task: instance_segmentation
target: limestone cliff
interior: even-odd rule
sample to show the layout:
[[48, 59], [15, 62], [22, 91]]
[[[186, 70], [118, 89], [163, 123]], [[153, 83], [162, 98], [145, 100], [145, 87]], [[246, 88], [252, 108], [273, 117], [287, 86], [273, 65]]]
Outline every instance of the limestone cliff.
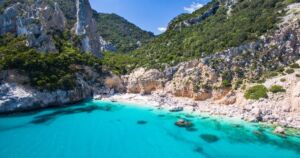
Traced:
[[75, 82], [76, 86], [73, 88], [68, 90], [64, 89], [58, 89], [53, 91], [47, 90], [39, 90], [33, 87], [29, 83], [29, 79], [27, 75], [17, 70], [6, 70], [0, 72], [0, 113], [6, 113], [20, 111], [37, 109], [46, 107], [57, 106], [64, 106], [68, 104], [79, 102], [84, 100], [92, 98], [94, 94], [99, 94], [110, 93], [105, 86], [105, 77], [111, 75], [108, 73], [100, 73], [91, 67], [85, 66], [76, 65], [75, 67], [79, 70], [75, 75], [76, 80]]
[[98, 57], [102, 57], [102, 54], [99, 53], [100, 49], [100, 40], [98, 35], [97, 34], [96, 24], [94, 19], [93, 18], [93, 10], [92, 10], [88, 0], [76, 0], [77, 15], [76, 13], [76, 15], [77, 21], [74, 28], [75, 30], [76, 35], [78, 35], [81, 39], [81, 48], [86, 52], [90, 52], [96, 56]]
[[[12, 1], [10, 2], [6, 2], [8, 6], [4, 10], [0, 15], [0, 35], [11, 33], [17, 36], [26, 36], [28, 40], [28, 44], [30, 47], [34, 47], [41, 52], [59, 52], [54, 36], [57, 36], [61, 34], [65, 31], [70, 31], [67, 25], [71, 19], [66, 18], [65, 14], [62, 10], [61, 6], [55, 1], [48, 1], [38, 0], [32, 1], [23, 0], [16, 2]], [[96, 32], [96, 26], [92, 16], [92, 10], [88, 0], [77, 0], [75, 5], [77, 12], [76, 17], [76, 24], [74, 27], [74, 33], [80, 37], [80, 43], [79, 47], [85, 52], [93, 53], [96, 57], [101, 57], [99, 37]]]

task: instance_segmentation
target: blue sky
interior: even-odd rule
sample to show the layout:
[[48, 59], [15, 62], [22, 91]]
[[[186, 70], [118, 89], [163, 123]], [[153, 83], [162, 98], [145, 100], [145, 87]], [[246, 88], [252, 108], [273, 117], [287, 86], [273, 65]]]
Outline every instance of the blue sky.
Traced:
[[107, 13], [115, 13], [125, 18], [129, 21], [135, 24], [141, 28], [145, 30], [153, 32], [157, 34], [161, 33], [167, 25], [169, 21], [181, 13], [185, 13], [192, 12], [195, 8], [199, 8], [204, 4], [211, 0], [90, 0], [93, 9], [97, 10], [98, 12]]

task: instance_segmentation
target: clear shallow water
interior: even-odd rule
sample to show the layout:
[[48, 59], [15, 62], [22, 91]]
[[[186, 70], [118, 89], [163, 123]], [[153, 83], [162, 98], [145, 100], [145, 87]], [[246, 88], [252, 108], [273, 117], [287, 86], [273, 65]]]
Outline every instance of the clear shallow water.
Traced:
[[[0, 158], [56, 158], [58, 157], [69, 158], [97, 157], [102, 158], [270, 158], [300, 158], [300, 137], [291, 137], [283, 138], [270, 134], [272, 129], [262, 128], [259, 125], [240, 122], [230, 122], [204, 117], [195, 117], [180, 113], [173, 113], [129, 106], [125, 106], [121, 104], [95, 101], [90, 101], [76, 106], [65, 108], [43, 110], [38, 112], [7, 116], [0, 116]], [[192, 128], [179, 128], [173, 124], [180, 118], [186, 118], [192, 121], [196, 125]], [[253, 131], [259, 131], [261, 134], [254, 134]]]

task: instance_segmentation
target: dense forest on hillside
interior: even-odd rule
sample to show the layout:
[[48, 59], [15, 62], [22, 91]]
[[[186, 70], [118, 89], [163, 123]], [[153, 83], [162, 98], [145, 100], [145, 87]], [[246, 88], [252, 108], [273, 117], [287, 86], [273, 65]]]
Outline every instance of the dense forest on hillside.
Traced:
[[54, 90], [57, 89], [72, 89], [75, 85], [75, 78], [74, 76], [76, 72], [81, 71], [76, 66], [80, 65], [84, 66], [88, 66], [92, 67], [101, 72], [101, 60], [96, 58], [90, 54], [82, 53], [70, 43], [66, 39], [71, 38], [69, 34], [65, 34], [56, 39], [58, 44], [60, 44], [60, 49], [59, 53], [40, 53], [33, 49], [26, 46], [26, 39], [21, 37], [16, 37], [10, 34], [5, 35], [0, 37], [0, 70], [17, 70], [21, 73], [27, 74], [31, 83], [22, 83], [25, 84], [29, 84], [40, 89]]
[[183, 27], [179, 29], [172, 29], [178, 23], [201, 15], [207, 11], [212, 6], [220, 2], [214, 0], [207, 5], [191, 14], [184, 14], [179, 16], [172, 21], [167, 32], [161, 35], [145, 46], [133, 52], [132, 56], [139, 59], [139, 64], [148, 67], [160, 67], [165, 63], [173, 65], [181, 61], [185, 61], [191, 59], [203, 57], [213, 53], [254, 41], [276, 28], [276, 24], [280, 21], [280, 17], [285, 13], [283, 9], [287, 4], [295, 2], [295, 0], [242, 0], [238, 3], [232, 6], [232, 9], [229, 13], [229, 8], [223, 4], [220, 5], [215, 14], [210, 16], [199, 24], [195, 24], [188, 27]]
[[97, 22], [98, 32], [100, 36], [101, 36], [107, 41], [111, 43], [116, 47], [118, 52], [126, 53], [134, 50], [142, 45], [146, 43], [154, 37], [154, 34], [150, 32], [147, 32], [141, 29], [135, 25], [129, 22], [125, 19], [115, 14], [94, 13], [94, 17]]

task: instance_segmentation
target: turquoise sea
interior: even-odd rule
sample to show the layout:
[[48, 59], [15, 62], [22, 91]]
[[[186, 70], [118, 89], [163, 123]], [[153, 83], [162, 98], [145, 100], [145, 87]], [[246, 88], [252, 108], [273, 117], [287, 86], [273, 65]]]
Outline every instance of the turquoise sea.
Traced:
[[[27, 113], [0, 116], [0, 158], [300, 158], [300, 137], [295, 136], [283, 137], [272, 134], [272, 129], [258, 124], [252, 124], [241, 121], [227, 120], [202, 116], [189, 115], [182, 113], [170, 113], [166, 111], [115, 103], [96, 101], [87, 101], [87, 102], [69, 107], [48, 109]], [[192, 122], [195, 126], [188, 128], [183, 128], [177, 127], [174, 123], [180, 118], [184, 118]]]

